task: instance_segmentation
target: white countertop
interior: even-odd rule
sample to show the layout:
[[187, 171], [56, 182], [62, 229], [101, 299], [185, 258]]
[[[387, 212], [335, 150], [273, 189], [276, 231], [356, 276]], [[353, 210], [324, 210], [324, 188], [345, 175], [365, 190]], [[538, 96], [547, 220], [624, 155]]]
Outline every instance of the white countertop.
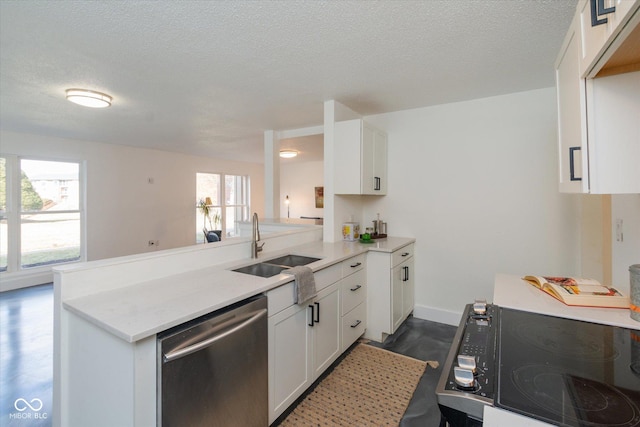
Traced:
[[566, 305], [526, 282], [519, 276], [503, 274], [497, 274], [494, 287], [494, 299], [493, 303], [499, 306], [548, 315], [598, 323], [640, 330], [640, 323], [630, 318], [630, 309], [579, 307]]
[[[266, 225], [301, 226], [322, 226], [323, 222], [323, 218], [265, 218], [260, 220], [260, 226]], [[250, 226], [252, 225], [252, 221], [238, 221], [238, 223], [243, 224]]]
[[98, 293], [64, 301], [62, 306], [66, 309], [128, 342], [134, 342], [247, 298], [280, 286], [293, 280], [290, 275], [281, 274], [268, 278], [264, 278], [231, 271], [231, 269], [267, 260], [281, 255], [290, 253], [314, 257], [322, 259], [307, 265], [316, 271], [368, 251], [391, 252], [416, 241], [412, 238], [389, 237], [370, 244], [362, 244], [358, 242], [337, 242], [331, 243], [317, 242], [289, 248], [281, 253], [271, 253], [263, 255], [257, 259], [247, 259], [144, 282], [118, 289]]

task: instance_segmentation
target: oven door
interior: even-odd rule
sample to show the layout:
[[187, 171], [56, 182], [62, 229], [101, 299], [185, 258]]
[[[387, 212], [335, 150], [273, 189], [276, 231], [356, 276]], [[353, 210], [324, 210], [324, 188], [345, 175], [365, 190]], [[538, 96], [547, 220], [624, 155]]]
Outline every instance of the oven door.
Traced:
[[486, 406], [484, 412], [484, 417], [483, 421], [486, 426], [506, 426], [529, 427], [555, 427], [554, 425], [550, 424], [503, 409], [491, 406]]

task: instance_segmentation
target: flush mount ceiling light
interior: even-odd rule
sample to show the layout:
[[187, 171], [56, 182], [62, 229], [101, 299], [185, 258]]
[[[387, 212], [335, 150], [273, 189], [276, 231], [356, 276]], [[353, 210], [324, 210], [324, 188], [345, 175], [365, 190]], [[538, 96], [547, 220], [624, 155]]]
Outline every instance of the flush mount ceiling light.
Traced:
[[66, 89], [66, 98], [70, 101], [83, 106], [94, 108], [103, 108], [111, 106], [112, 97], [106, 94], [89, 90], [81, 89]]
[[297, 156], [298, 154], [298, 152], [293, 150], [281, 150], [279, 153], [280, 157], [283, 158], [292, 158]]

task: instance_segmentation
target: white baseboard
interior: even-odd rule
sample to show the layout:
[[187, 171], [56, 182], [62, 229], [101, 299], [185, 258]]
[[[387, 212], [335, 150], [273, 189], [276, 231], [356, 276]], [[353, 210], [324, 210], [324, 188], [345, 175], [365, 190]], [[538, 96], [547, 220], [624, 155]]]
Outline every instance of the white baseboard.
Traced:
[[462, 312], [457, 312], [431, 307], [420, 305], [414, 305], [413, 317], [454, 326], [458, 326], [462, 316]]
[[4, 273], [0, 273], [0, 292], [2, 292], [24, 288], [53, 282], [53, 274], [50, 267], [46, 271], [28, 272]]

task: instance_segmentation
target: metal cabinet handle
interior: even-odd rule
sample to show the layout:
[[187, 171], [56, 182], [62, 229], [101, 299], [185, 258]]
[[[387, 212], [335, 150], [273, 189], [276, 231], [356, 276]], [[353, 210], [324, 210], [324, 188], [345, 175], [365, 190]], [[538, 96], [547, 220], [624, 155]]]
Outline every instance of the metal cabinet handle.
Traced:
[[363, 287], [360, 285], [356, 285], [355, 287], [351, 288], [350, 287], [350, 291], [356, 291], [361, 288]]
[[374, 177], [374, 190], [376, 191], [380, 191], [381, 189], [381, 178], [379, 177]]
[[355, 328], [359, 326], [362, 322], [360, 320], [356, 320], [356, 322], [352, 325], [350, 325], [351, 328]]
[[314, 325], [314, 306], [312, 305], [307, 306], [310, 308], [311, 308], [311, 319], [309, 324], [308, 325], [308, 326], [313, 327]]
[[360, 266], [363, 264], [360, 262], [358, 262], [349, 266], [352, 268], [355, 268]]
[[411, 254], [409, 252], [405, 252], [400, 255], [403, 257], [405, 257]]
[[570, 173], [570, 180], [573, 181], [581, 181], [583, 177], [576, 177], [575, 174], [575, 161], [574, 159], [576, 150], [577, 151], [581, 151], [581, 147], [577, 146], [579, 147], [569, 147], [569, 151]]
[[402, 281], [406, 281], [405, 282], [409, 280], [409, 268], [408, 266], [404, 266], [403, 269], [404, 275], [404, 279], [403, 277]]
[[607, 9], [604, 5], [604, 0], [590, 0], [591, 14], [591, 23], [592, 27], [608, 23], [608, 18], [599, 19], [599, 15], [604, 15], [615, 12], [615, 5]]
[[314, 304], [316, 305], [316, 316], [315, 323], [319, 323], [320, 321], [320, 306], [319, 302], [315, 302]]

